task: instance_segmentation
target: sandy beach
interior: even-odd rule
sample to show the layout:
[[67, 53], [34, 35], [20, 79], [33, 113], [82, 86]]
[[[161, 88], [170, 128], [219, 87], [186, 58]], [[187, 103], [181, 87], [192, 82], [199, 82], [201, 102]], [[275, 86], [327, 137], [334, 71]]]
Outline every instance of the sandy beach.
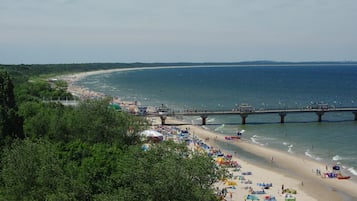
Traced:
[[[279, 151], [242, 140], [225, 140], [224, 136], [197, 125], [180, 125], [182, 122], [172, 118], [168, 118], [165, 123], [172, 124], [177, 124], [182, 129], [188, 128], [191, 134], [195, 135], [202, 139], [210, 139], [205, 142], [213, 147], [217, 148], [228, 154], [233, 156], [232, 160], [236, 160], [242, 167], [239, 172], [231, 172], [235, 176], [239, 176], [243, 172], [253, 172], [245, 177], [250, 180], [253, 184], [245, 184], [236, 180], [237, 184], [235, 188], [229, 188], [229, 195], [225, 200], [232, 200], [243, 201], [249, 193], [247, 188], [250, 186], [253, 190], [260, 190], [258, 183], [272, 183], [272, 187], [266, 190], [266, 194], [257, 196], [263, 201], [265, 196], [270, 195], [275, 196], [276, 200], [285, 200], [282, 190], [282, 185], [286, 188], [297, 190], [296, 200], [310, 201], [315, 200], [344, 201], [357, 200], [357, 183], [351, 180], [342, 180], [326, 178], [322, 177], [324, 172], [326, 172], [326, 164], [322, 164], [303, 156], [299, 156]], [[58, 79], [65, 80], [68, 84], [68, 91], [73, 94], [80, 97], [95, 97], [105, 95], [85, 89], [74, 85], [75, 81], [79, 80], [89, 75], [130, 70], [139, 70], [142, 68], [132, 68], [126, 69], [116, 69], [87, 72], [57, 77]], [[228, 150], [232, 150], [233, 146], [257, 156], [261, 157], [263, 161], [260, 163], [256, 163], [245, 161], [239, 156], [239, 152], [230, 153]], [[322, 175], [316, 174], [316, 169], [321, 170]], [[226, 185], [222, 182], [216, 185], [223, 187]], [[164, 67], [151, 67], [150, 69], [166, 68]], [[332, 167], [328, 167], [327, 171], [331, 171]]]
[[[297, 189], [296, 200], [329, 200], [333, 201], [356, 200], [357, 196], [356, 188], [357, 184], [350, 180], [342, 180], [326, 178], [316, 174], [316, 168], [325, 173], [326, 168], [326, 164], [321, 164], [306, 157], [302, 157], [291, 154], [278, 151], [273, 149], [258, 145], [242, 140], [233, 140], [228, 141], [224, 139], [224, 136], [206, 129], [200, 126], [190, 125], [181, 125], [181, 129], [189, 129], [191, 133], [202, 139], [210, 139], [205, 142], [211, 146], [215, 147], [233, 156], [233, 160], [237, 160], [242, 167], [241, 172], [249, 171], [253, 174], [246, 177], [253, 182], [251, 187], [256, 190], [260, 190], [256, 183], [272, 183], [273, 187], [266, 191], [265, 195], [259, 196], [260, 200], [264, 200], [264, 196], [269, 195], [275, 196], [277, 200], [285, 200], [282, 190], [282, 185], [286, 188]], [[245, 151], [261, 157], [265, 160], [267, 165], [254, 164], [243, 160], [239, 157], [239, 152], [233, 154], [226, 149], [230, 146], [236, 146]], [[243, 200], [248, 193], [247, 189], [243, 189], [248, 185], [238, 183], [236, 189], [230, 189], [233, 195], [233, 200]], [[183, 123], [169, 117], [166, 122], [169, 124]], [[223, 143], [227, 146], [218, 146]], [[231, 172], [236, 175], [240, 173]], [[331, 170], [332, 166], [327, 168]]]

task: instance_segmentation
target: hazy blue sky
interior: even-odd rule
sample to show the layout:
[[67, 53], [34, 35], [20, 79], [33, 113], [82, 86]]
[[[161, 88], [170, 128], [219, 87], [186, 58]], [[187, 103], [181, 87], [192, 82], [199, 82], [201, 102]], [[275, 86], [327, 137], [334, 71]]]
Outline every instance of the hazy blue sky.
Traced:
[[175, 62], [179, 61], [198, 62], [205, 62], [220, 61], [224, 62], [254, 60], [273, 60], [286, 61], [357, 60], [357, 0], [0, 0], [0, 63], [79, 63], [88, 62]]

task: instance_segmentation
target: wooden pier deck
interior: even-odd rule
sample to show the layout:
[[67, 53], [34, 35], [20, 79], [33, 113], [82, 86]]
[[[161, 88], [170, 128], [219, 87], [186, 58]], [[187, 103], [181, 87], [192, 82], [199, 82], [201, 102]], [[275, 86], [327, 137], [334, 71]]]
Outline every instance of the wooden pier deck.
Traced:
[[250, 111], [234, 110], [214, 110], [210, 111], [206, 110], [205, 111], [197, 110], [193, 110], [179, 111], [169, 110], [166, 112], [156, 112], [143, 114], [146, 116], [156, 116], [161, 118], [163, 124], [165, 124], [165, 119], [169, 116], [200, 116], [202, 120], [202, 125], [206, 125], [206, 120], [208, 116], [227, 115], [239, 115], [242, 120], [241, 124], [246, 124], [246, 118], [250, 115], [273, 114], [278, 114], [280, 117], [280, 123], [285, 123], [285, 118], [288, 114], [297, 113], [315, 113], [317, 116], [317, 121], [320, 122], [322, 121], [322, 117], [325, 113], [330, 112], [351, 112], [354, 116], [354, 120], [357, 121], [357, 107], [342, 107], [340, 108], [319, 108], [315, 109], [311, 108], [293, 108], [273, 109], [251, 110]]

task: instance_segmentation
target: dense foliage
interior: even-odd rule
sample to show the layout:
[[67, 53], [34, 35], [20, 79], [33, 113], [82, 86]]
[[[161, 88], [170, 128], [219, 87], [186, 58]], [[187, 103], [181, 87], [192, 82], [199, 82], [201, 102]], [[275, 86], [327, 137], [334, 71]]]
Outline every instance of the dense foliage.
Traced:
[[[212, 158], [203, 153], [193, 153], [183, 144], [165, 142], [152, 145], [149, 150], [143, 151], [139, 133], [148, 127], [147, 122], [142, 118], [114, 110], [108, 106], [108, 100], [93, 100], [83, 101], [76, 107], [64, 106], [58, 103], [45, 101], [43, 97], [71, 97], [65, 90], [66, 85], [62, 83], [56, 84], [37, 79], [26, 80], [32, 75], [24, 73], [11, 73], [17, 81], [14, 86], [7, 71], [0, 71], [0, 109], [1, 113], [0, 122], [1, 157], [0, 162], [0, 200], [121, 200], [125, 201], [160, 200], [216, 200], [211, 185], [227, 173], [223, 170], [217, 168]], [[28, 71], [33, 71], [32, 67], [28, 67]]]
[[14, 87], [9, 75], [6, 71], [0, 71], [0, 133], [0, 146], [3, 146], [9, 143], [14, 139], [19, 138], [23, 138], [22, 123], [22, 119], [18, 116], [17, 111], [17, 105], [15, 100], [14, 91]]

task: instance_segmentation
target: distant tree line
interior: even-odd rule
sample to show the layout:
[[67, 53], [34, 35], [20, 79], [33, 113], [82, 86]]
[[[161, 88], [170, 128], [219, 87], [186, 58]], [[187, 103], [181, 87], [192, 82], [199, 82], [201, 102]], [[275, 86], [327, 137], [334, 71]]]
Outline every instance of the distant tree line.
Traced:
[[88, 70], [100, 69], [100, 65], [55, 65], [53, 70], [51, 65], [35, 66], [28, 65], [6, 66], [0, 70], [0, 200], [73, 200], [102, 201], [117, 200], [134, 201], [151, 200], [183, 200], [208, 201], [217, 199], [214, 194], [213, 184], [221, 178], [228, 176], [226, 170], [217, 167], [213, 159], [204, 153], [190, 151], [184, 144], [168, 142], [153, 145], [146, 152], [142, 148], [143, 142], [138, 134], [149, 126], [145, 119], [122, 112], [119, 112], [108, 106], [108, 100], [93, 100], [83, 101], [76, 107], [64, 106], [58, 103], [43, 102], [42, 97], [58, 97], [71, 96], [66, 91], [65, 83], [52, 84], [42, 79], [33, 79], [42, 75], [55, 74]]
[[13, 77], [15, 83], [28, 80], [28, 77], [43, 75], [59, 74], [81, 72], [97, 70], [101, 70], [119, 68], [147, 67], [166, 66], [187, 66], [218, 65], [334, 65], [357, 64], [357, 61], [316, 61], [294, 62], [279, 61], [261, 60], [256, 61], [227, 62], [185, 62], [163, 63], [156, 62], [152, 63], [143, 63], [139, 62], [129, 63], [89, 63], [67, 64], [28, 64], [10, 65], [0, 64], [0, 69], [3, 69], [9, 72]]

